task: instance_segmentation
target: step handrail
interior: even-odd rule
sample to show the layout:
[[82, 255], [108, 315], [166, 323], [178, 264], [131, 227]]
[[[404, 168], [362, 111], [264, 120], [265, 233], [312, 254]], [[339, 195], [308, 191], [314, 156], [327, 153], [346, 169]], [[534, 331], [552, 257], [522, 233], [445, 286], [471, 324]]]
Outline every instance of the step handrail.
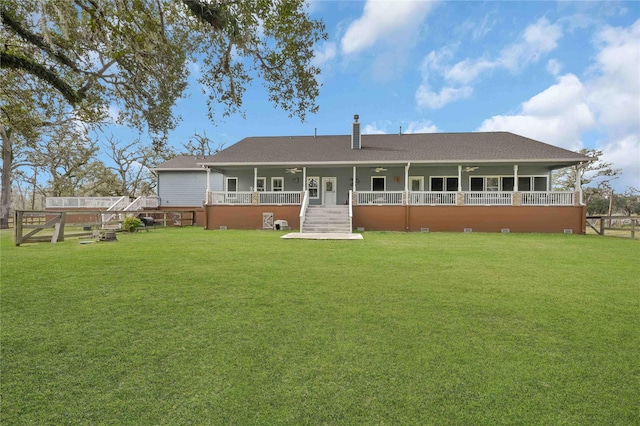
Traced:
[[353, 233], [353, 209], [352, 202], [353, 198], [352, 195], [352, 190], [349, 190], [348, 204], [349, 208], [349, 233]]
[[306, 211], [309, 204], [309, 191], [305, 189], [302, 205], [301, 203], [301, 208], [299, 216], [300, 218], [300, 233], [304, 232], [303, 231], [303, 226], [306, 216]]

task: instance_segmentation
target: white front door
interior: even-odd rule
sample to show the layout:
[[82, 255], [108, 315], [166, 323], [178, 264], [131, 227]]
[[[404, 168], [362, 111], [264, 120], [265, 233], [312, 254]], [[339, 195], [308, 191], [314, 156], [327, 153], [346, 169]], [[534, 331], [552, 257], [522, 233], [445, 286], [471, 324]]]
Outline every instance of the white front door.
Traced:
[[336, 205], [337, 177], [322, 177], [322, 205]]

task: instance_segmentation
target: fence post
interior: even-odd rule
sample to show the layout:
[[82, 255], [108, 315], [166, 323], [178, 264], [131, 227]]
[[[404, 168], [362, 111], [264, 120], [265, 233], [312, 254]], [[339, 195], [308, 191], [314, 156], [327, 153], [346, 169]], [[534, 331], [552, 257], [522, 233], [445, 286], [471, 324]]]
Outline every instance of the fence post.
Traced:
[[603, 236], [604, 236], [605, 232], [605, 221], [604, 217], [601, 216], [600, 219], [600, 235]]
[[14, 238], [15, 244], [16, 246], [20, 246], [22, 242], [22, 238], [23, 226], [22, 222], [23, 218], [23, 211], [16, 210], [14, 214]]

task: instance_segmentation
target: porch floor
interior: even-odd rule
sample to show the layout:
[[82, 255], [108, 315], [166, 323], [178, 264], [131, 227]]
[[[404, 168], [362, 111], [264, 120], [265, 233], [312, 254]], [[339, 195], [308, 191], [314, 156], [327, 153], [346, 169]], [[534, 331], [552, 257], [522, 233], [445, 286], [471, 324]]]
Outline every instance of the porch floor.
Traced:
[[362, 234], [358, 233], [301, 233], [297, 232], [295, 233], [290, 233], [282, 236], [281, 239], [303, 239], [326, 240], [362, 240], [363, 238]]

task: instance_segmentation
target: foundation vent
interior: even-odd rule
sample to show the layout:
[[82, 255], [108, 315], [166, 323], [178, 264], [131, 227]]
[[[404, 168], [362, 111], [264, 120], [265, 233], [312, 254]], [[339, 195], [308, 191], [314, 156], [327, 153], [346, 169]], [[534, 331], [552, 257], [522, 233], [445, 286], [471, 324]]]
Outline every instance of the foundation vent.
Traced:
[[470, 233], [472, 232], [472, 228], [464, 228], [464, 231], [462, 232], [466, 233]]
[[421, 232], [428, 233], [430, 232], [430, 229], [428, 228], [421, 228]]
[[510, 233], [510, 229], [508, 228], [502, 228], [501, 231], [501, 233]]
[[571, 229], [565, 229], [563, 230], [564, 234], [573, 234], [573, 230]]
[[218, 228], [221, 230], [227, 230], [227, 226], [223, 225]]
[[357, 231], [365, 231], [365, 228], [363, 227], [357, 227]]

